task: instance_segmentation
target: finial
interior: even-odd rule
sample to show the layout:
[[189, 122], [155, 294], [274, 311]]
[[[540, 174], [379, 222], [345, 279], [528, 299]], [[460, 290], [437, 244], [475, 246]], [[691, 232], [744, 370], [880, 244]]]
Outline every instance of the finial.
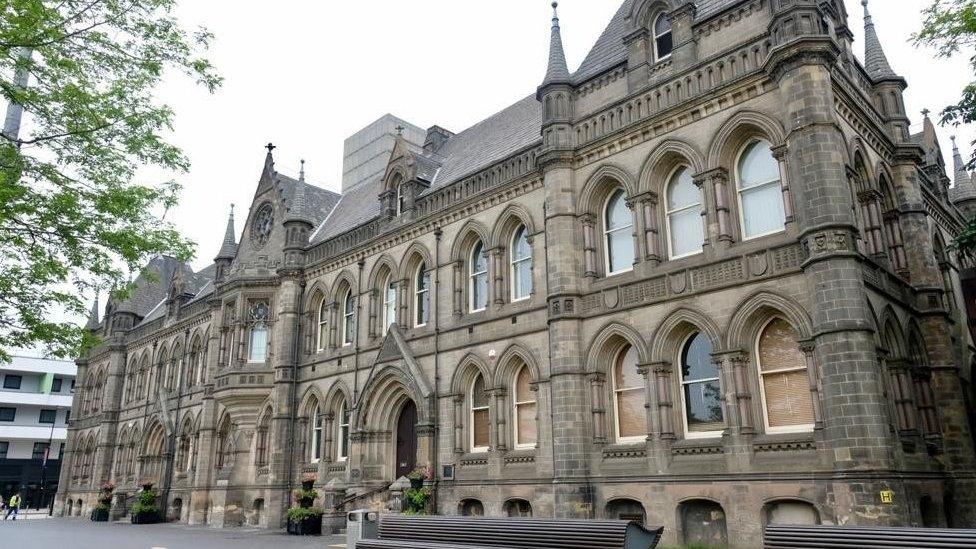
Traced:
[[300, 163], [300, 181], [305, 181], [305, 160], [301, 158]]
[[276, 146], [269, 142], [266, 146], [267, 150], [268, 150], [269, 154], [276, 148]]
[[230, 206], [230, 210], [229, 217], [233, 217], [234, 215], [234, 210], [235, 206], [234, 203], [231, 203]]
[[395, 130], [397, 134], [397, 136], [402, 136], [405, 129], [401, 124], [398, 124], [395, 128]]
[[558, 9], [558, 1], [553, 1], [551, 5], [553, 9], [553, 26], [557, 27], [559, 26]]
[[924, 108], [921, 112], [922, 115], [926, 118], [928, 118], [931, 112], [928, 108]]
[[868, 0], [862, 0], [861, 3], [864, 9], [864, 13], [866, 17], [870, 17], [870, 15], [868, 7]]

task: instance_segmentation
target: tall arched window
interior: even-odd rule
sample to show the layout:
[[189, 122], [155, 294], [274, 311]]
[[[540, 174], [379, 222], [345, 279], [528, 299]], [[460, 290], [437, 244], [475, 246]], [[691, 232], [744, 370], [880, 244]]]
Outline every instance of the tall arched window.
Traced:
[[355, 298], [351, 290], [347, 290], [342, 301], [343, 303], [342, 328], [342, 338], [343, 346], [351, 345], [354, 341], [356, 328], [356, 309]]
[[344, 401], [340, 405], [336, 418], [337, 424], [337, 447], [336, 457], [337, 461], [347, 461], [349, 453], [349, 414]]
[[316, 344], [319, 351], [324, 350], [327, 346], [328, 332], [327, 328], [328, 314], [328, 308], [324, 297], [319, 306], [318, 311]]
[[256, 433], [256, 438], [255, 465], [262, 467], [268, 465], [269, 461], [270, 420], [271, 413], [268, 409], [260, 421]]
[[396, 185], [396, 215], [399, 216], [405, 211], [405, 198], [404, 191], [402, 182]]
[[646, 401], [643, 377], [638, 371], [638, 357], [635, 347], [626, 344], [616, 355], [613, 366], [613, 383], [616, 438], [618, 442], [637, 442], [645, 439], [647, 434], [645, 414], [645, 405]]
[[383, 328], [384, 332], [390, 326], [396, 322], [396, 306], [397, 294], [396, 285], [391, 274], [385, 278], [383, 289]]
[[711, 358], [712, 346], [708, 338], [699, 332], [689, 337], [683, 348], [681, 358], [681, 372], [682, 398], [686, 437], [693, 438], [720, 436], [724, 427], [724, 421], [720, 398], [721, 392], [718, 368]]
[[478, 241], [472, 248], [471, 255], [469, 259], [469, 311], [474, 312], [486, 309], [488, 297], [488, 264], [485, 256], [482, 242]]
[[682, 166], [675, 171], [670, 180], [667, 191], [667, 225], [669, 240], [669, 252], [671, 258], [678, 258], [702, 252], [704, 238], [704, 229], [701, 213], [701, 191], [694, 183], [691, 171], [687, 166]]
[[514, 379], [514, 385], [512, 393], [514, 397], [514, 438], [516, 448], [526, 449], [535, 447], [538, 439], [537, 416], [537, 400], [531, 385], [531, 374], [527, 365], [523, 364], [518, 370]]
[[744, 239], [755, 238], [784, 230], [785, 220], [785, 211], [781, 186], [781, 176], [778, 162], [772, 155], [770, 142], [763, 140], [753, 140], [742, 150], [737, 163], [736, 176], [740, 215]]
[[814, 427], [814, 415], [805, 355], [799, 347], [797, 333], [791, 325], [781, 318], [774, 318], [761, 330], [757, 343], [758, 364], [765, 425], [768, 433], [783, 432], [812, 431]]
[[257, 302], [251, 308], [250, 315], [252, 324], [250, 332], [248, 361], [254, 363], [265, 362], [267, 357], [268, 327], [269, 308], [265, 302]]
[[514, 233], [511, 245], [511, 283], [512, 301], [517, 301], [529, 298], [533, 290], [532, 271], [533, 264], [531, 248], [529, 244], [525, 225], [521, 225]]
[[659, 61], [664, 59], [670, 56], [673, 50], [673, 40], [672, 29], [669, 14], [663, 13], [656, 18], [654, 25], [654, 37], [655, 59]]
[[422, 327], [426, 325], [429, 319], [430, 307], [429, 295], [430, 293], [430, 275], [426, 269], [426, 264], [422, 262], [419, 266], [415, 274], [414, 295], [414, 308], [415, 314], [414, 323], [415, 327]]
[[632, 270], [635, 258], [633, 235], [633, 215], [626, 202], [626, 197], [623, 189], [618, 189], [610, 194], [604, 209], [604, 231], [606, 251], [606, 274], [611, 275]]
[[469, 396], [470, 408], [469, 422], [470, 426], [470, 446], [472, 452], [487, 452], [490, 444], [489, 435], [489, 402], [485, 387], [484, 377], [479, 373], [472, 383]]
[[311, 419], [311, 430], [309, 459], [311, 463], [316, 463], [320, 461], [321, 457], [323, 426], [323, 419], [318, 404], [313, 409], [313, 415]]

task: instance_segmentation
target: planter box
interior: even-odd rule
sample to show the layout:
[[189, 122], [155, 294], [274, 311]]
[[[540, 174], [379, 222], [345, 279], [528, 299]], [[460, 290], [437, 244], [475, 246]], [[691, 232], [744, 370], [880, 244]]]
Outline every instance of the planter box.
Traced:
[[132, 524], [154, 524], [162, 522], [161, 518], [157, 512], [152, 514], [133, 514], [130, 519]]
[[92, 510], [90, 517], [91, 521], [98, 522], [108, 522], [110, 509], [99, 509], [97, 508]]
[[321, 535], [322, 525], [322, 515], [311, 517], [297, 521], [287, 520], [287, 532], [291, 535], [314, 535], [316, 536]]

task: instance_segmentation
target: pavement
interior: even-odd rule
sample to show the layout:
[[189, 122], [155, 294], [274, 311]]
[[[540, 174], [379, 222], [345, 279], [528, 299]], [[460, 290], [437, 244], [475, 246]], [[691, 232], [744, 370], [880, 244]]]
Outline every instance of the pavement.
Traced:
[[219, 529], [181, 524], [135, 525], [123, 522], [109, 523], [97, 523], [81, 518], [49, 518], [42, 520], [0, 521], [0, 546], [30, 549], [256, 549], [264, 549], [270, 546], [276, 549], [324, 549], [345, 546], [345, 536], [312, 536], [308, 537], [290, 536], [281, 531], [272, 531], [244, 527]]

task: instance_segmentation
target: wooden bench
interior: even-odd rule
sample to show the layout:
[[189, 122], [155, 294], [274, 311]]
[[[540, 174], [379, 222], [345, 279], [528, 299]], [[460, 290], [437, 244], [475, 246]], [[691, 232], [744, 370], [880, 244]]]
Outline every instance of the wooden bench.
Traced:
[[383, 516], [378, 527], [379, 539], [358, 541], [356, 549], [488, 549], [652, 549], [659, 543], [663, 528], [649, 530], [633, 522], [610, 520], [577, 520], [518, 518]]
[[917, 549], [933, 549], [972, 548], [976, 547], [976, 530], [950, 529], [824, 526], [802, 526], [770, 525], [765, 528], [764, 545], [765, 549], [803, 549], [807, 548], [828, 549], [842, 549], [847, 548], [870, 549], [908, 548]]

